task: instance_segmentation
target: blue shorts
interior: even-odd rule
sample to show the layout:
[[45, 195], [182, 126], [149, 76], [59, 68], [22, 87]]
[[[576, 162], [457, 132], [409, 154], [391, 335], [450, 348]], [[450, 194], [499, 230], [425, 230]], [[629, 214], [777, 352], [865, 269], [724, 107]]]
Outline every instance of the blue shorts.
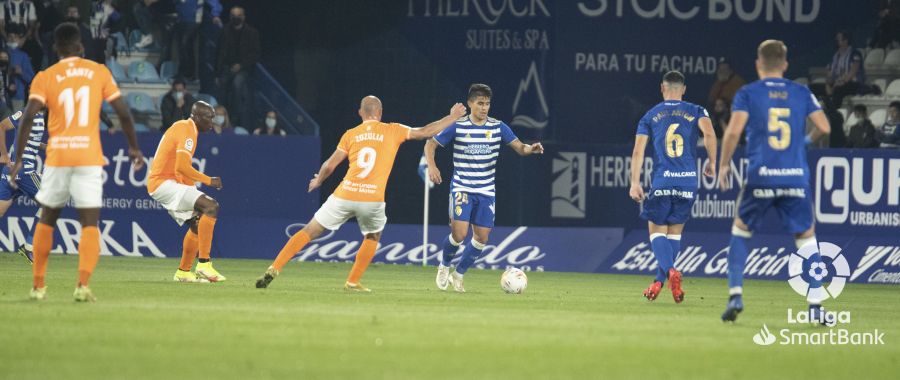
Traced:
[[666, 187], [668, 188], [652, 189], [643, 203], [640, 217], [657, 225], [665, 225], [684, 224], [689, 218], [691, 214], [691, 210], [695, 200], [696, 189], [687, 187]]
[[464, 221], [482, 227], [493, 228], [494, 222], [495, 198], [477, 193], [455, 192], [450, 192], [449, 212], [451, 221]]
[[777, 212], [783, 227], [788, 233], [797, 234], [808, 230], [813, 224], [813, 214], [811, 201], [809, 197], [811, 193], [808, 184], [796, 187], [744, 185], [738, 198], [738, 216], [742, 222], [746, 224], [751, 232], [759, 229], [765, 214], [769, 208], [774, 208]]
[[2, 180], [0, 180], [0, 201], [5, 201], [12, 200], [23, 195], [34, 199], [40, 187], [40, 174], [36, 173], [24, 174], [17, 174], [18, 180], [17, 178], [18, 189], [13, 189], [8, 182], [8, 176], [9, 168], [4, 166], [2, 170]]

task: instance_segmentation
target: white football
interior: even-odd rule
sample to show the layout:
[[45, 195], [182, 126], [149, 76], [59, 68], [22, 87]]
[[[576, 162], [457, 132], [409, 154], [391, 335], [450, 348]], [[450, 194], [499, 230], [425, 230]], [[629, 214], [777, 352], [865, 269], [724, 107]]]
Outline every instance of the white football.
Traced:
[[508, 268], [501, 276], [501, 287], [506, 293], [515, 294], [522, 294], [526, 288], [528, 280], [526, 274], [522, 270], [515, 268]]

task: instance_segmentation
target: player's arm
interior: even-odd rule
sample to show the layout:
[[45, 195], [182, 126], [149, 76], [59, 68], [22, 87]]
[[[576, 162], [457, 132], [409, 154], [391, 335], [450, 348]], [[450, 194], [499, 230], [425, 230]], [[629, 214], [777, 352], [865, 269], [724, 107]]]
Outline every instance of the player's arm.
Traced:
[[441, 119], [433, 122], [421, 128], [412, 128], [409, 132], [408, 139], [413, 140], [424, 140], [433, 137], [454, 123], [458, 119], [465, 115], [466, 109], [461, 103], [456, 103], [451, 109], [450, 113]]
[[704, 169], [704, 175], [711, 177], [715, 177], [716, 173], [715, 172], [717, 160], [717, 141], [711, 120], [711, 119], [707, 117], [699, 118], [699, 127], [703, 135], [703, 142], [708, 154], [708, 162]]
[[644, 200], [644, 193], [640, 181], [641, 168], [643, 165], [646, 146], [648, 142], [648, 135], [644, 134], [637, 134], [631, 160], [630, 175], [630, 182], [631, 184], [629, 192], [630, 197], [637, 202]]
[[0, 124], [0, 165], [7, 165], [10, 161], [9, 153], [7, 147], [6, 136], [6, 132], [14, 128], [12, 123], [9, 118], [5, 118]]
[[544, 150], [543, 146], [540, 142], [532, 144], [525, 144], [521, 142], [522, 141], [517, 139], [508, 144], [508, 145], [517, 153], [521, 156], [525, 156], [533, 154], [543, 154]]
[[122, 96], [118, 96], [118, 97], [108, 102], [112, 107], [118, 116], [121, 126], [121, 128], [126, 137], [129, 148], [128, 154], [132, 162], [133, 168], [136, 171], [140, 170], [144, 164], [144, 158], [138, 144], [132, 116], [127, 105]]
[[807, 137], [807, 142], [817, 141], [820, 138], [826, 135], [830, 134], [831, 130], [829, 121], [823, 111], [819, 110], [814, 112], [809, 115], [810, 120], [812, 121], [815, 127], [810, 133]]
[[[212, 186], [212, 178], [196, 170], [192, 165], [192, 157], [190, 153], [184, 150], [179, 150], [176, 152], [175, 169], [176, 173], [192, 181], [202, 183], [207, 186]], [[221, 182], [218, 183], [217, 189], [221, 189]]]
[[437, 141], [433, 138], [427, 140], [424, 149], [424, 155], [426, 160], [427, 166], [427, 173], [430, 180], [435, 184], [441, 184], [442, 180], [440, 172], [436, 164], [435, 158], [435, 154], [436, 150], [439, 145]]
[[313, 179], [309, 182], [308, 192], [310, 192], [321, 186], [322, 183], [334, 172], [338, 165], [342, 163], [348, 157], [348, 153], [340, 149], [336, 149], [332, 155], [324, 162], [320, 168], [319, 172], [315, 174]]
[[730, 165], [741, 135], [745, 127], [749, 117], [748, 111], [733, 111], [731, 118], [723, 136], [722, 151], [719, 163], [719, 168], [718, 172], [719, 180], [719, 185], [722, 190], [729, 190], [731, 182], [728, 175], [732, 166]]

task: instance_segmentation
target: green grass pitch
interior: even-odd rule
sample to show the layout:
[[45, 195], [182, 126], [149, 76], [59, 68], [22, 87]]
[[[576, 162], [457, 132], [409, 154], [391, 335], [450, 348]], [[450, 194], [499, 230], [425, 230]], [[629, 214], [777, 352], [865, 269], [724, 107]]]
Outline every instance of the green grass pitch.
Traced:
[[787, 308], [804, 309], [803, 300], [782, 281], [748, 281], [745, 287], [746, 307], [737, 324], [724, 324], [718, 319], [727, 298], [725, 280], [686, 278], [686, 302], [676, 306], [667, 290], [652, 304], [640, 298], [650, 276], [529, 273], [529, 287], [524, 295], [506, 295], [499, 288], [499, 271], [472, 270], [466, 277], [467, 294], [440, 292], [434, 286], [434, 268], [373, 264], [362, 282], [375, 290], [370, 294], [349, 294], [341, 288], [350, 264], [291, 262], [268, 290], [254, 289], [254, 280], [270, 263], [262, 260], [215, 260], [216, 266], [229, 280], [218, 284], [183, 284], [170, 281], [178, 262], [173, 259], [102, 257], [91, 286], [99, 300], [94, 304], [75, 304], [72, 299], [78, 257], [52, 255], [48, 279], [49, 298], [41, 303], [27, 300], [31, 269], [18, 255], [0, 253], [0, 379], [299, 379], [566, 378], [725, 378], [860, 379], [896, 377], [900, 367], [900, 291], [894, 286], [848, 285], [840, 299], [825, 303], [830, 309], [851, 311], [851, 331], [883, 330], [885, 346], [757, 346], [751, 340], [765, 322], [773, 332], [786, 327], [803, 332], [828, 331], [825, 327], [787, 325]]

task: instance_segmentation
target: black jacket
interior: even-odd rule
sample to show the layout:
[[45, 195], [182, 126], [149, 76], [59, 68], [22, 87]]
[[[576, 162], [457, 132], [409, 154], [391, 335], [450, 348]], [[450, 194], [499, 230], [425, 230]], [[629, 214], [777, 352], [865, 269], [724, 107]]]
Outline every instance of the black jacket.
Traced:
[[879, 143], [876, 138], [876, 131], [874, 126], [869, 119], [865, 119], [857, 123], [850, 128], [847, 144], [847, 148], [875, 148], [879, 146]]
[[162, 124], [160, 130], [164, 131], [177, 121], [186, 119], [190, 117], [191, 108], [194, 103], [194, 99], [190, 93], [185, 92], [183, 107], [178, 108], [173, 92], [169, 91], [163, 98], [160, 106], [161, 110]]
[[241, 29], [236, 29], [230, 25], [225, 27], [219, 42], [218, 47], [217, 72], [221, 74], [227, 72], [232, 64], [236, 63], [241, 65], [242, 70], [248, 70], [253, 68], [259, 60], [261, 52], [259, 33], [256, 29], [245, 23]]

